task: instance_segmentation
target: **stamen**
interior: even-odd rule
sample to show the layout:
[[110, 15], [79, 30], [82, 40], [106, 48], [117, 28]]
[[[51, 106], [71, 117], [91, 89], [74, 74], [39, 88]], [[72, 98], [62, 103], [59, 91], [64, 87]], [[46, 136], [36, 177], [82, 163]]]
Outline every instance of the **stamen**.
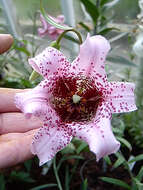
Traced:
[[103, 99], [102, 93], [96, 88], [95, 83], [92, 79], [80, 76], [78, 77], [57, 78], [55, 81], [55, 86], [53, 86], [53, 98], [51, 101], [53, 107], [59, 116], [62, 122], [70, 123], [73, 122], [82, 122], [89, 121], [95, 116], [97, 108], [99, 104]]

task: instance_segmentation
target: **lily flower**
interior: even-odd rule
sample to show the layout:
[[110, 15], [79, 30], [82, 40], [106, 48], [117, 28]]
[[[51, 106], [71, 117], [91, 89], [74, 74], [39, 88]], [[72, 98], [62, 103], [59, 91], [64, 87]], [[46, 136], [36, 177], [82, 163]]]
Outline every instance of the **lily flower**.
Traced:
[[91, 151], [96, 154], [97, 161], [104, 156], [114, 153], [119, 149], [120, 144], [115, 138], [111, 128], [111, 119], [112, 113], [117, 113], [133, 111], [137, 109], [135, 103], [134, 90], [135, 86], [133, 83], [125, 82], [108, 82], [104, 66], [105, 66], [105, 59], [107, 54], [110, 49], [110, 44], [105, 38], [99, 35], [90, 37], [88, 34], [86, 41], [80, 46], [79, 56], [71, 63], [69, 63], [65, 56], [58, 50], [52, 47], [48, 47], [40, 54], [33, 58], [29, 58], [29, 63], [35, 71], [41, 74], [45, 79], [37, 86], [33, 89], [23, 93], [17, 93], [15, 99], [17, 107], [29, 118], [32, 114], [38, 117], [43, 121], [43, 125], [35, 135], [31, 147], [31, 151], [39, 157], [41, 165], [52, 159], [56, 153], [68, 145], [74, 136], [87, 142]]
[[[38, 34], [40, 37], [44, 37], [48, 35], [50, 38], [50, 39], [55, 40], [64, 30], [56, 28], [57, 27], [53, 26], [47, 22], [43, 16], [42, 15], [41, 13], [40, 15], [40, 20], [42, 24], [42, 28], [38, 28]], [[60, 24], [63, 24], [64, 22], [64, 15], [58, 15], [56, 18], [51, 16], [50, 15], [51, 19], [53, 19], [56, 23]]]

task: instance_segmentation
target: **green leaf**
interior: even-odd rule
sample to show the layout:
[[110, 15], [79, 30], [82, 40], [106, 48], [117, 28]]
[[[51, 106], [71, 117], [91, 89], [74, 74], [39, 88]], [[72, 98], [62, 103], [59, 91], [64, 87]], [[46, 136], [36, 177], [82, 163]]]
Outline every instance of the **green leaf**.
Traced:
[[28, 77], [29, 76], [29, 72], [25, 65], [23, 65], [25, 64], [19, 61], [22, 61], [14, 57], [12, 57], [9, 59], [9, 63], [11, 63], [10, 66], [12, 66], [16, 71], [17, 72], [21, 73], [20, 74]]
[[126, 183], [121, 180], [107, 177], [100, 177], [100, 179], [108, 183], [114, 184], [115, 185], [120, 186], [126, 189], [130, 190], [130, 186]]
[[110, 0], [101, 0], [100, 2], [100, 6], [102, 6], [108, 2]]
[[70, 156], [63, 156], [60, 161], [59, 160], [57, 167], [57, 169], [58, 171], [64, 161], [70, 159], [83, 159], [81, 160], [85, 159], [81, 156], [76, 155], [72, 155]]
[[26, 161], [25, 160], [24, 165], [28, 172], [30, 172], [32, 165], [32, 159]]
[[82, 159], [83, 161], [84, 157], [76, 155], [72, 155], [70, 156], [69, 156], [63, 159], [63, 160], [74, 159]]
[[137, 67], [136, 64], [135, 64], [131, 61], [121, 56], [115, 55], [113, 56], [109, 56], [108, 55], [107, 60], [114, 63], [118, 63], [129, 66]]
[[57, 28], [64, 30], [68, 30], [72, 28], [67, 26], [61, 25], [57, 23], [47, 15], [42, 5], [42, 0], [40, 2], [40, 10], [43, 16], [48, 23], [56, 27]]
[[22, 47], [15, 46], [14, 49], [24, 53], [25, 54], [29, 57], [31, 56], [31, 54], [26, 48]]
[[116, 161], [113, 166], [115, 168], [119, 167], [119, 166], [125, 162], [125, 158], [119, 153], [118, 152], [114, 155], [116, 155], [118, 159]]
[[64, 149], [61, 150], [62, 155], [63, 154], [68, 154], [75, 153], [75, 147], [73, 143], [68, 144]]
[[21, 85], [25, 87], [26, 88], [32, 88], [33, 87], [32, 83], [28, 80], [21, 78], [20, 81]]
[[117, 135], [122, 135], [123, 131], [120, 129], [113, 127], [112, 128], [113, 132], [119, 134]]
[[69, 188], [70, 178], [69, 171], [69, 167], [70, 166], [66, 165], [65, 172], [65, 189], [67, 190], [71, 189]]
[[62, 186], [58, 173], [57, 167], [56, 164], [56, 155], [53, 159], [53, 168], [56, 179], [58, 188], [60, 189], [58, 190], [62, 190], [63, 189]]
[[103, 159], [105, 160], [108, 165], [111, 165], [112, 164], [111, 160], [109, 156], [105, 156]]
[[26, 182], [31, 183], [35, 182], [35, 180], [31, 178], [29, 173], [21, 171], [20, 172], [12, 171], [11, 176], [10, 176], [13, 180], [18, 181], [22, 181]]
[[130, 143], [125, 139], [121, 137], [116, 137], [117, 139], [118, 140], [123, 144], [131, 151], [132, 149], [132, 147]]
[[[143, 183], [140, 182], [137, 178], [133, 178], [133, 180], [135, 183], [137, 187], [136, 189], [141, 190], [143, 189]], [[132, 189], [134, 190], [136, 188]]]
[[5, 190], [5, 182], [4, 175], [1, 174], [0, 177], [0, 190]]
[[134, 167], [135, 163], [135, 162], [130, 163], [128, 162], [134, 158], [133, 154], [132, 156], [131, 154], [130, 157], [129, 156], [127, 163], [126, 161], [125, 166], [127, 164], [129, 169], [131, 170], [129, 171], [132, 171]]
[[95, 7], [95, 3], [94, 5], [90, 0], [80, 0], [84, 5], [86, 10], [89, 14], [93, 20], [93, 21], [95, 25], [99, 16], [99, 12], [96, 6]]
[[42, 185], [35, 187], [29, 190], [39, 190], [50, 187], [57, 187], [57, 184], [45, 184], [43, 185]]
[[119, 31], [119, 29], [112, 27], [110, 28], [106, 28], [98, 32], [98, 34], [103, 35], [104, 35], [113, 30], [115, 30]]
[[130, 163], [135, 162], [143, 160], [143, 154], [141, 154], [137, 156], [133, 159], [128, 162]]
[[135, 177], [140, 181], [141, 181], [143, 177], [143, 166], [142, 166], [138, 173], [139, 174]]
[[90, 32], [90, 28], [85, 24], [82, 22], [77, 23], [82, 26], [87, 32]]
[[29, 72], [28, 71], [25, 67], [24, 64], [20, 63], [22, 64], [18, 63], [14, 62], [16, 63], [12, 63], [11, 65], [16, 71], [17, 72], [21, 75], [27, 77], [29, 76]]
[[60, 45], [56, 42], [58, 41], [52, 41], [50, 44], [50, 46], [56, 48], [54, 49], [60, 50]]
[[87, 190], [88, 186], [88, 182], [87, 179], [85, 179], [82, 184], [82, 190]]
[[88, 146], [86, 142], [82, 141], [80, 145], [77, 149], [77, 151], [76, 149], [77, 154], [81, 154], [79, 153]]
[[80, 44], [78, 40], [73, 38], [73, 37], [65, 34], [64, 37], [64, 38], [73, 42], [77, 44]]

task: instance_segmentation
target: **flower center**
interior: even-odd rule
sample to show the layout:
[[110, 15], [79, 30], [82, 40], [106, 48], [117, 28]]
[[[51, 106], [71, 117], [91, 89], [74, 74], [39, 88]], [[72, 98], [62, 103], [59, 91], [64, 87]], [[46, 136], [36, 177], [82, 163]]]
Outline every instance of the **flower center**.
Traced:
[[73, 122], [78, 122], [89, 121], [95, 116], [97, 108], [99, 104], [99, 102], [101, 102], [103, 98], [102, 96], [102, 92], [99, 91], [95, 85], [95, 82], [90, 79], [91, 78], [81, 77], [73, 77], [61, 78], [61, 77], [56, 80], [55, 85], [53, 88], [53, 96], [51, 100], [52, 107], [53, 107], [59, 116], [62, 122], [70, 123]]
[[77, 102], [78, 104], [81, 98], [80, 96], [75, 94], [75, 95], [72, 96], [73, 103], [75, 103], [76, 104]]

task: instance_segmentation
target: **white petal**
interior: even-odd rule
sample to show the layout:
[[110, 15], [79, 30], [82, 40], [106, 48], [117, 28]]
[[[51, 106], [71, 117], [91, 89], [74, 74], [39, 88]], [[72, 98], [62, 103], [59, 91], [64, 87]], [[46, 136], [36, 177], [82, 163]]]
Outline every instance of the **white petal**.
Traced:
[[106, 106], [106, 105], [103, 104], [99, 106], [98, 111], [96, 115], [96, 117], [92, 122], [85, 124], [80, 124], [74, 123], [69, 125], [72, 129], [73, 136], [75, 136], [85, 141], [89, 144], [90, 150], [96, 154], [97, 161], [101, 158], [107, 155], [109, 155], [116, 152], [119, 149], [120, 145], [120, 144], [116, 139], [112, 131], [111, 127], [110, 118], [111, 120], [111, 115], [109, 110]]
[[44, 127], [40, 128], [40, 130], [38, 132], [35, 136], [32, 143], [31, 148], [32, 153], [37, 155], [40, 160], [40, 165], [41, 165], [52, 159], [58, 151], [59, 151], [69, 144], [72, 138], [72, 137], [68, 132], [68, 131], [65, 126], [63, 126], [53, 125], [52, 122], [50, 126], [50, 124], [44, 125]]
[[134, 93], [135, 85], [133, 83], [123, 82], [109, 82], [106, 86], [106, 94], [105, 101], [107, 101], [109, 103], [112, 113], [116, 113], [127, 112], [133, 111], [137, 109], [135, 102], [135, 97]]
[[73, 62], [71, 65], [70, 72], [73, 73], [80, 74], [80, 73], [86, 76], [88, 76], [92, 77], [95, 81], [97, 86], [102, 88], [107, 81], [107, 78], [104, 66], [105, 66], [105, 59], [107, 54], [110, 49], [110, 45], [109, 43], [103, 36], [97, 35], [91, 37], [88, 35], [86, 40], [84, 42], [80, 47], [80, 51], [78, 56]]

